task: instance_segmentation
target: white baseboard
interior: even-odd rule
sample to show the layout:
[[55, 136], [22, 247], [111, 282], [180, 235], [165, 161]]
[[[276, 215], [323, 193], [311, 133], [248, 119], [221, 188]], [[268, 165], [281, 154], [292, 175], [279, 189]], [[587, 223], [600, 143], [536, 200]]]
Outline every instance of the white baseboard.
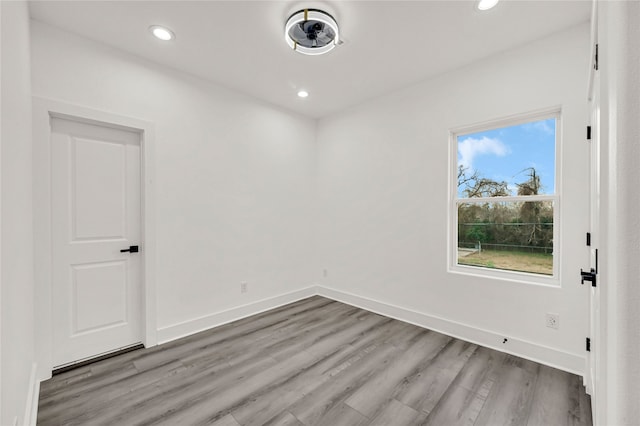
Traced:
[[311, 286], [304, 289], [262, 300], [233, 308], [169, 326], [158, 329], [158, 344], [164, 343], [193, 334], [256, 314], [315, 295], [317, 292], [316, 286]]
[[[337, 290], [317, 285], [317, 294], [337, 301], [358, 307], [388, 317], [396, 319], [438, 332], [473, 343], [527, 359], [581, 376], [584, 376], [585, 357], [580, 355], [566, 352], [532, 342], [500, 334], [469, 325], [422, 313]], [[507, 342], [503, 343], [506, 337]]]
[[[473, 343], [527, 359], [584, 377], [585, 359], [583, 355], [570, 353], [529, 341], [483, 329], [470, 325], [419, 312], [323, 286], [311, 286], [304, 289], [251, 303], [159, 329], [158, 334], [158, 344], [164, 343], [272, 309], [314, 295], [318, 295], [361, 308], [388, 317], [396, 319]], [[506, 337], [507, 342], [503, 343]]]
[[40, 382], [37, 375], [37, 363], [33, 362], [31, 371], [27, 399], [25, 406], [24, 420], [23, 423], [26, 426], [35, 426], [37, 421], [37, 414], [39, 398]]

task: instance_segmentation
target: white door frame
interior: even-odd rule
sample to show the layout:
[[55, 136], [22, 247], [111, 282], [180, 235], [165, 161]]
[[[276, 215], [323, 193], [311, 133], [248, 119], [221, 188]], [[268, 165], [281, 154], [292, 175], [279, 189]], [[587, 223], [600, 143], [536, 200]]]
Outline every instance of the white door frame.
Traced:
[[51, 166], [51, 149], [50, 144], [51, 130], [50, 117], [70, 118], [76, 121], [94, 123], [119, 128], [133, 129], [141, 133], [141, 242], [144, 248], [141, 279], [142, 297], [143, 344], [147, 347], [157, 345], [155, 269], [155, 232], [154, 125], [150, 122], [104, 112], [45, 98], [33, 97], [33, 157], [34, 171], [33, 175], [34, 207], [35, 305], [35, 344], [39, 379], [43, 380], [50, 378], [53, 366], [52, 291]]
[[[601, 236], [599, 217], [600, 217], [600, 124], [598, 111], [600, 107], [599, 100], [598, 86], [599, 77], [596, 68], [596, 46], [598, 42], [598, 16], [597, 1], [593, 0], [592, 7], [590, 29], [590, 53], [588, 87], [587, 91], [588, 109], [588, 123], [591, 129], [590, 152], [590, 203], [589, 207], [590, 217], [590, 224], [589, 231], [592, 236], [590, 251], [591, 258], [588, 267], [597, 268], [595, 254], [599, 248]], [[599, 395], [599, 382], [598, 359], [600, 355], [601, 342], [598, 313], [594, 311], [596, 301], [593, 296], [599, 296], [599, 287], [593, 288], [590, 283], [586, 281], [585, 285], [589, 291], [588, 304], [588, 317], [589, 325], [587, 337], [591, 340], [590, 350], [587, 354], [586, 359], [584, 382], [587, 392], [591, 397], [592, 418], [595, 422], [597, 409], [596, 399]]]
[[[601, 315], [603, 310], [602, 295], [603, 280], [601, 278], [598, 255], [598, 250], [602, 247], [604, 235], [601, 224], [602, 187], [601, 166], [601, 136], [600, 99], [599, 95], [600, 87], [599, 74], [593, 74], [589, 104], [591, 133], [590, 152], [590, 222], [589, 231], [592, 237], [590, 247], [590, 261], [588, 268], [596, 271], [597, 286], [593, 287], [591, 283], [585, 281], [585, 286], [588, 292], [589, 327], [587, 336], [591, 339], [590, 350], [587, 354], [587, 364], [585, 370], [585, 381], [587, 392], [591, 395], [592, 418], [595, 424], [600, 415], [602, 396], [602, 380], [603, 372], [601, 366], [601, 359], [605, 340], [601, 322]], [[608, 285], [605, 278], [604, 286]], [[597, 44], [597, 38], [592, 45]]]

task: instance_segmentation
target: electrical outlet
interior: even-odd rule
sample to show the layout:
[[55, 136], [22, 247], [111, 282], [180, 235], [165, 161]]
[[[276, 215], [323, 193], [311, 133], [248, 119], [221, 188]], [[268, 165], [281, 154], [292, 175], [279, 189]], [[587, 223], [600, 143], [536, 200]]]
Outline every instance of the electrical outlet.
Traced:
[[327, 269], [323, 269], [323, 277], [327, 278], [326, 277], [328, 276], [328, 272]]
[[246, 293], [248, 290], [248, 283], [246, 282], [241, 282], [240, 289], [241, 293]]
[[555, 329], [559, 329], [559, 314], [551, 313], [547, 313], [546, 316], [546, 325], [547, 327]]

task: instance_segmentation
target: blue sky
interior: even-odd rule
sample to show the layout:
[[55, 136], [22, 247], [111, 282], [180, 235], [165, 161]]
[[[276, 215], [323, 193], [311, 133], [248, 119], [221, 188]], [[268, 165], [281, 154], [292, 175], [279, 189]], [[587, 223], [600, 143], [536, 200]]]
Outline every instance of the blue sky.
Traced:
[[512, 195], [516, 195], [517, 188], [515, 184], [527, 181], [529, 171], [524, 169], [534, 167], [541, 179], [542, 189], [541, 194], [549, 194], [554, 192], [555, 178], [555, 118], [543, 120], [464, 135], [458, 137], [458, 163], [469, 167], [469, 175], [476, 169], [481, 176], [498, 181], [507, 181], [512, 191]]

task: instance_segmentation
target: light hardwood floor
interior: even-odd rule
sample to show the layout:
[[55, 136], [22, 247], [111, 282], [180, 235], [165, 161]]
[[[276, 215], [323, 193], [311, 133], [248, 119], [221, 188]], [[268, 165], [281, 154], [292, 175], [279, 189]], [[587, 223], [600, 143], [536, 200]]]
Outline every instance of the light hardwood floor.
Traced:
[[578, 376], [466, 342], [324, 298], [316, 296], [157, 347], [135, 351], [60, 374], [41, 384], [38, 424], [130, 425], [137, 424], [193, 425], [211, 424], [221, 426], [256, 425], [447, 425], [591, 425], [590, 402]]

